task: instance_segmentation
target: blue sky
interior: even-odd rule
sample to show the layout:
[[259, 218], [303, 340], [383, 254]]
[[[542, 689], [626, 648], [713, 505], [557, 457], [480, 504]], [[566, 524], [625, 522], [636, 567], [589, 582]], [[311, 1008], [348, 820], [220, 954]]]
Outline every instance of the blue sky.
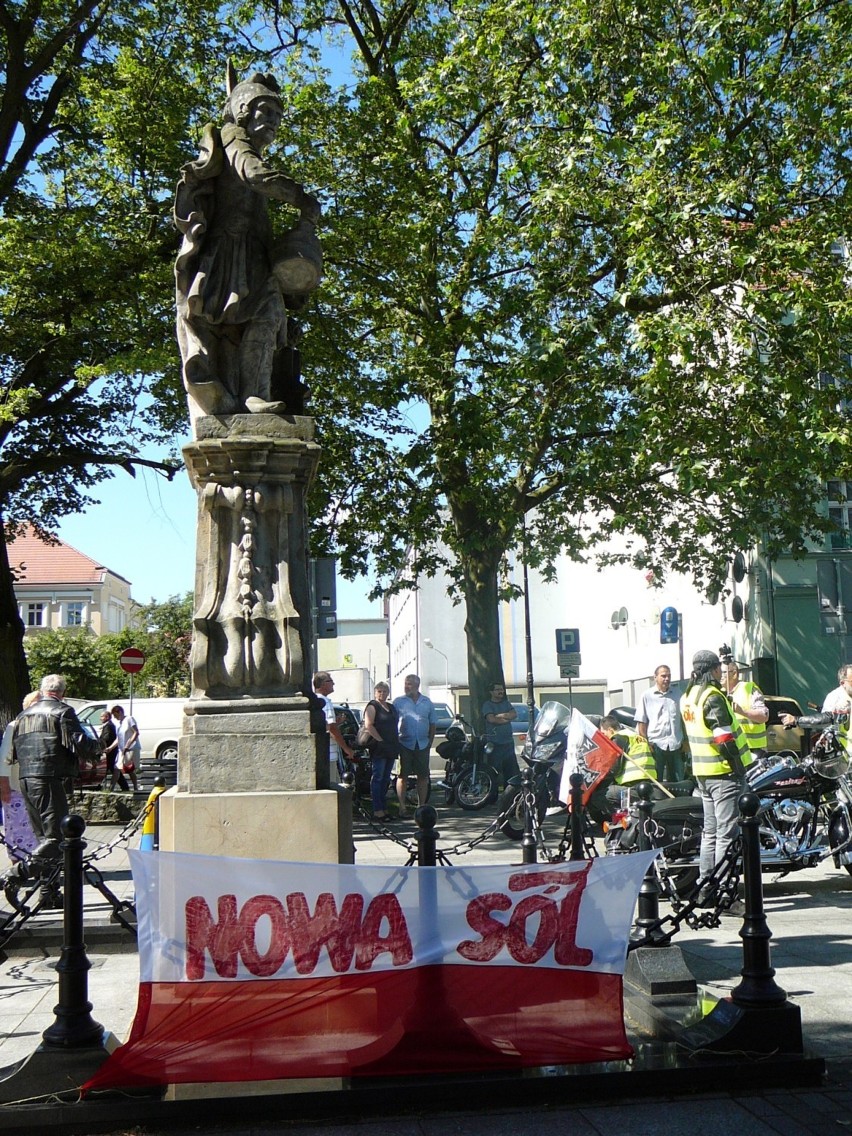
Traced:
[[[96, 491], [102, 503], [82, 514], [66, 517], [57, 530], [61, 539], [131, 582], [133, 598], [138, 602], [161, 601], [175, 594], [181, 595], [194, 587], [196, 496], [185, 471], [177, 474], [171, 484], [150, 470], [139, 468], [135, 479], [119, 469], [113, 479], [100, 485]], [[364, 580], [349, 583], [338, 579], [338, 618], [361, 618], [381, 615], [381, 603], [367, 601], [368, 582]]]

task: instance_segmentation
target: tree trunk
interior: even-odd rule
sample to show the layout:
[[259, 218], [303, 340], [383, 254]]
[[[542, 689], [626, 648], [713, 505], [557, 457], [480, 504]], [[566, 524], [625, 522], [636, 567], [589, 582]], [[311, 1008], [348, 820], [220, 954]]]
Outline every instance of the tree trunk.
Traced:
[[4, 676], [0, 688], [0, 727], [5, 728], [8, 722], [20, 712], [23, 698], [29, 689], [29, 674], [23, 647], [24, 635], [24, 626], [18, 611], [1, 514], [0, 515], [0, 675]]
[[497, 552], [491, 557], [470, 558], [460, 557], [463, 576], [462, 586], [466, 605], [465, 631], [467, 641], [468, 677], [470, 692], [472, 721], [478, 732], [486, 725], [481, 716], [482, 703], [488, 699], [491, 686], [496, 682], [503, 682], [503, 673], [499, 631], [497, 570], [501, 553]]

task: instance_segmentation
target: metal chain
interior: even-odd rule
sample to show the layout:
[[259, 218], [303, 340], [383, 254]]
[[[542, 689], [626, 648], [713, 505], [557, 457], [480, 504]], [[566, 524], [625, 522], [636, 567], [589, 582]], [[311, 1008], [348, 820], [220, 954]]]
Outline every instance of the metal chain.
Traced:
[[125, 916], [124, 912], [130, 912], [135, 920], [136, 914], [135, 903], [119, 900], [106, 884], [102, 874], [98, 868], [90, 864], [84, 866], [84, 880], [101, 893], [113, 909], [113, 914], [116, 920], [137, 939], [138, 933], [135, 922], [131, 923]]
[[[674, 909], [674, 914], [663, 916], [647, 927], [641, 939], [631, 940], [628, 947], [629, 951], [645, 945], [658, 945], [662, 939], [669, 939], [680, 930], [683, 924], [694, 930], [720, 927], [722, 913], [729, 910], [738, 897], [742, 844], [742, 837], [737, 837], [728, 848], [723, 859], [715, 865], [711, 873], [694, 888], [687, 898], [679, 896], [669, 874], [664, 867], [660, 871], [659, 858], [655, 863], [655, 869], [664, 894]], [[699, 905], [701, 895], [710, 895], [715, 901], [715, 908], [707, 909]]]
[[84, 865], [92, 864], [106, 857], [115, 848], [124, 843], [128, 843], [131, 838], [142, 826], [157, 804], [157, 800], [146, 802], [137, 816], [128, 821], [116, 836], [109, 842], [98, 846], [95, 850], [85, 855], [83, 859]]
[[[57, 861], [49, 875], [30, 881], [22, 898], [17, 895], [17, 890], [13, 895], [6, 891], [5, 897], [12, 906], [12, 910], [0, 924], [0, 951], [30, 918], [41, 911], [46, 901], [44, 889], [49, 890], [58, 886], [62, 870], [62, 864]], [[30, 901], [37, 892], [40, 897], [33, 907], [29, 906]]]

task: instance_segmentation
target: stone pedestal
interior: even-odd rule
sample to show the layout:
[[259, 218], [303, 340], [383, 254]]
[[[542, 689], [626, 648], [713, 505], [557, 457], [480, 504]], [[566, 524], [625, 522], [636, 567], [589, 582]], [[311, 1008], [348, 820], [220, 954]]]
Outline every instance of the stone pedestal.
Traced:
[[197, 550], [191, 667], [193, 699], [251, 699], [297, 695], [308, 688], [311, 603], [308, 578], [306, 493], [315, 472], [320, 454], [311, 417], [258, 414], [200, 418], [196, 422], [196, 440], [182, 449], [189, 474], [198, 495]]
[[325, 723], [304, 693], [310, 686], [311, 604], [308, 573], [306, 495], [320, 456], [312, 418], [260, 413], [195, 419], [195, 440], [183, 449], [189, 475], [198, 495], [196, 579], [191, 660], [192, 688], [178, 750], [178, 785], [160, 800], [160, 847], [164, 850], [265, 859], [344, 862], [352, 860], [351, 811], [345, 790], [329, 789], [329, 765]]

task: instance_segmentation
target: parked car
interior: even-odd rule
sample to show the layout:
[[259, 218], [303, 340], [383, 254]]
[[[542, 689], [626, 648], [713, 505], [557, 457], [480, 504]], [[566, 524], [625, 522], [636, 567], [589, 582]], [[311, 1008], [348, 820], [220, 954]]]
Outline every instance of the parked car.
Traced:
[[441, 702], [434, 702], [433, 705], [436, 712], [436, 716], [437, 720], [435, 733], [437, 737], [446, 735], [446, 731], [453, 723], [455, 719], [455, 713], [448, 704]]
[[[511, 722], [516, 753], [521, 753], [530, 729], [529, 708], [526, 703], [510, 703], [518, 716]], [[537, 707], [533, 707], [533, 726], [540, 712]]]
[[800, 727], [785, 728], [780, 722], [780, 715], [785, 714], [791, 714], [797, 717], [802, 716], [804, 712], [796, 700], [785, 696], [764, 695], [765, 701], [769, 710], [769, 718], [767, 724], [767, 752], [773, 753], [782, 750], [792, 750], [797, 753], [803, 753], [804, 732]]
[[[104, 754], [100, 754], [95, 762], [88, 760], [81, 762], [78, 774], [72, 779], [75, 790], [79, 788], [99, 788], [107, 775], [107, 759]], [[97, 739], [100, 732], [89, 723], [81, 721], [84, 730], [92, 739]]]

